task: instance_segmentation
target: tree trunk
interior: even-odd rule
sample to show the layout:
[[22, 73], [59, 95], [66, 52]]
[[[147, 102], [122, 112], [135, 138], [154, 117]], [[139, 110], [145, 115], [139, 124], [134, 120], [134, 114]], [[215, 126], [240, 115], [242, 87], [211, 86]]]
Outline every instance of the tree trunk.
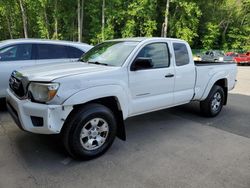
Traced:
[[[79, 39], [75, 39], [76, 35], [75, 37], [75, 29], [73, 29], [72, 32], [72, 41], [77, 41]], [[72, 22], [72, 28], [75, 28], [76, 26], [74, 22]]]
[[104, 34], [105, 26], [105, 0], [103, 0], [102, 11], [102, 41], [106, 40], [105, 39], [105, 32]]
[[227, 30], [229, 26], [229, 22], [230, 23], [228, 20], [222, 34], [222, 43], [224, 44], [226, 41], [226, 36]]
[[54, 16], [55, 26], [54, 30], [55, 28], [54, 34], [54, 38], [57, 39], [58, 39], [58, 17], [57, 19], [58, 13], [58, 7], [57, 0], [55, 0], [55, 15]]
[[22, 15], [23, 24], [24, 36], [26, 38], [28, 38], [27, 23], [27, 18], [25, 10], [23, 5], [23, 1], [21, 0], [19, 0], [20, 7]]
[[226, 24], [224, 27], [224, 29], [222, 33], [222, 42], [223, 44], [226, 43], [226, 35], [229, 25], [231, 21], [230, 22], [231, 18], [231, 17], [233, 13], [232, 11], [229, 15], [227, 20], [225, 24]]
[[169, 8], [169, 1], [171, 0], [167, 0], [166, 5], [165, 18], [164, 22], [162, 26], [162, 37], [167, 37], [168, 22]]
[[49, 33], [49, 29], [48, 18], [46, 10], [46, 7], [44, 7], [44, 16], [45, 20], [46, 30], [47, 36], [45, 37], [49, 39], [50, 37]]
[[82, 2], [81, 9], [81, 20], [80, 25], [81, 23], [80, 27], [81, 25], [81, 43], [83, 39], [83, 23], [84, 9], [84, 0], [82, 0], [81, 4]]
[[247, 15], [244, 15], [242, 19], [240, 27], [241, 25], [242, 27], [246, 19]]
[[82, 40], [82, 33], [81, 24], [82, 26], [81, 21], [81, 0], [78, 0], [78, 10], [77, 8], [78, 16], [78, 42], [81, 42]]
[[9, 19], [7, 15], [6, 14], [6, 19], [9, 33], [11, 39], [13, 39], [13, 36], [11, 30], [11, 24]]

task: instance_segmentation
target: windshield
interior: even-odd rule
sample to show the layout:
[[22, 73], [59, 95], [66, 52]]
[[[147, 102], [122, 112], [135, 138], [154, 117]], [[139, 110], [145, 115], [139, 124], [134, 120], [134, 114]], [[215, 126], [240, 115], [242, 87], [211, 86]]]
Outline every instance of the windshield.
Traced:
[[122, 65], [125, 61], [129, 55], [139, 42], [125, 41], [112, 41], [108, 42], [105, 42], [98, 45], [93, 48], [82, 56], [80, 60], [87, 63], [91, 63], [104, 65], [111, 66], [122, 66]]

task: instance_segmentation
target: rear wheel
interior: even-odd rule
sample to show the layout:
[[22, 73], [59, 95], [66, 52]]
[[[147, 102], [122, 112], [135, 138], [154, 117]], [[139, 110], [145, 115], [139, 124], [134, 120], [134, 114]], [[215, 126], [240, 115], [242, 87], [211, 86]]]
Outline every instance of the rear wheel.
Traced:
[[214, 85], [211, 90], [208, 96], [205, 100], [200, 102], [200, 106], [201, 112], [204, 116], [209, 117], [214, 117], [218, 115], [221, 111], [224, 103], [225, 98], [225, 94], [223, 89], [221, 86], [215, 85]]
[[99, 104], [88, 104], [82, 108], [75, 111], [67, 120], [64, 126], [63, 133], [62, 131], [63, 141], [64, 145], [67, 151], [72, 157], [83, 160], [89, 160], [97, 157], [101, 155], [107, 151], [112, 144], [115, 138], [116, 134], [116, 123], [115, 118], [111, 110], [104, 106]]

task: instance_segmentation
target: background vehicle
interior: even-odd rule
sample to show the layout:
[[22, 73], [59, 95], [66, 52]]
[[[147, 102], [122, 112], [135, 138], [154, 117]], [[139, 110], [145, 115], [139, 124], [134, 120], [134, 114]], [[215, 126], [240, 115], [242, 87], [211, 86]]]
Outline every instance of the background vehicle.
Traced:
[[202, 61], [201, 55], [200, 54], [196, 54], [194, 55], [193, 56], [193, 60], [196, 61]]
[[201, 58], [203, 62], [204, 61], [207, 61], [218, 62], [233, 61], [233, 57], [229, 56], [225, 56], [223, 52], [218, 50], [209, 50], [211, 51], [206, 51], [204, 55], [203, 54]]
[[17, 69], [23, 67], [41, 64], [47, 64], [56, 62], [60, 61], [61, 62], [75, 61], [79, 59], [83, 54], [89, 50], [92, 46], [82, 43], [63, 41], [44, 40], [38, 39], [19, 39], [15, 40], [11, 40], [3, 41], [0, 44], [0, 78], [1, 76], [0, 83], [0, 98], [4, 98], [6, 94], [6, 90], [8, 86], [8, 80], [12, 71]]
[[224, 54], [227, 56], [235, 57], [238, 56], [238, 53], [234, 52], [228, 52]]
[[234, 61], [239, 65], [250, 65], [250, 52], [248, 52], [244, 54], [238, 54], [235, 58], [234, 56]]
[[20, 128], [30, 132], [42, 134], [61, 134], [66, 149], [71, 156], [82, 159], [91, 159], [102, 155], [112, 144], [116, 136], [124, 140], [126, 139], [125, 129], [123, 120], [136, 115], [184, 104], [194, 100], [199, 101], [202, 114], [209, 117], [213, 117], [219, 114], [223, 107], [227, 102], [228, 91], [235, 87], [237, 68], [235, 63], [216, 63], [194, 62], [190, 46], [183, 40], [163, 38], [132, 38], [107, 41], [96, 46], [85, 54], [81, 59], [82, 63], [62, 64], [32, 67], [13, 72], [10, 81], [10, 87], [7, 98], [7, 107], [14, 120]]

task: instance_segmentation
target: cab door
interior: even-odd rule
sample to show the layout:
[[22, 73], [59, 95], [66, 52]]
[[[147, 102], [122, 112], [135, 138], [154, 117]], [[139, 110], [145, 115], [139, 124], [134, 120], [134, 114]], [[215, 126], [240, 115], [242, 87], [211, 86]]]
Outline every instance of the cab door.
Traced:
[[139, 70], [133, 71], [129, 70], [129, 86], [131, 97], [131, 109], [129, 110], [130, 116], [147, 112], [167, 107], [172, 105], [173, 103], [174, 80], [175, 78], [173, 65], [170, 62], [170, 55], [168, 45], [169, 44], [160, 42], [158, 43], [152, 43], [145, 46], [140, 50], [135, 59], [142, 57], [143, 58], [150, 58], [152, 61], [153, 67], [143, 70]]
[[194, 90], [196, 77], [195, 66], [191, 55], [192, 53], [190, 48], [187, 48], [187, 44], [178, 42], [173, 42], [173, 46], [175, 62], [175, 74], [174, 97], [174, 103], [175, 105], [182, 104], [190, 102], [194, 95]]

